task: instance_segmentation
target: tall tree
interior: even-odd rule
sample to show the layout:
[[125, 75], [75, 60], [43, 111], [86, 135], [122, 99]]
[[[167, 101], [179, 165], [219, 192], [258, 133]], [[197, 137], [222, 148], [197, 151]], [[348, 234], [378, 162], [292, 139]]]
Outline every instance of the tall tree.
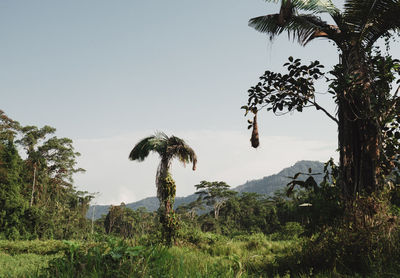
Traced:
[[154, 135], [143, 139], [136, 144], [129, 155], [129, 160], [134, 160], [143, 161], [148, 156], [151, 151], [158, 153], [161, 159], [156, 176], [157, 196], [160, 202], [160, 221], [163, 226], [163, 230], [164, 238], [170, 246], [175, 232], [176, 221], [173, 207], [176, 191], [175, 183], [169, 172], [172, 160], [176, 158], [185, 165], [188, 163], [193, 163], [193, 170], [196, 170], [197, 157], [192, 148], [187, 145], [185, 141], [177, 137], [173, 136], [168, 137], [165, 133], [158, 132]]
[[0, 234], [4, 234], [6, 238], [16, 239], [21, 235], [25, 235], [24, 214], [28, 204], [22, 194], [22, 168], [23, 162], [17, 151], [14, 141], [19, 128], [19, 123], [9, 118], [0, 109]]
[[[20, 236], [38, 237], [65, 238], [76, 236], [87, 228], [86, 212], [92, 196], [86, 192], [76, 191], [73, 185], [72, 174], [84, 170], [76, 167], [76, 157], [80, 154], [75, 152], [70, 139], [53, 137], [47, 139], [48, 135], [54, 133], [55, 129], [48, 126], [41, 128], [34, 126], [21, 127], [19, 123], [6, 116], [4, 112], [0, 110], [0, 227], [0, 232], [8, 238], [16, 238]], [[22, 147], [26, 152], [25, 161], [20, 157], [17, 147]]]
[[73, 188], [73, 174], [86, 171], [84, 169], [75, 167], [77, 163], [76, 160], [80, 155], [80, 153], [76, 152], [72, 144], [72, 140], [68, 138], [62, 138], [52, 137], [44, 142], [41, 146], [38, 147], [38, 152], [44, 160], [46, 165], [45, 166], [46, 174], [49, 179], [48, 183], [52, 188], [51, 192], [59, 194], [60, 191], [64, 191]]
[[20, 125], [17, 121], [13, 120], [7, 116], [4, 112], [5, 111], [0, 110], [0, 139], [2, 142], [9, 141], [14, 141], [15, 139], [16, 134], [20, 131]]
[[[276, 77], [287, 86], [279, 88], [269, 81], [275, 77], [269, 72], [263, 77], [266, 83], [253, 87], [252, 94], [260, 96], [249, 100], [249, 105], [244, 108], [257, 114], [257, 104], [263, 105], [264, 97], [259, 94], [268, 95], [266, 103], [274, 102], [271, 92], [280, 92], [281, 102], [278, 106], [270, 108], [281, 110], [284, 105], [289, 111], [296, 109], [301, 111], [308, 103], [323, 111], [338, 123], [338, 136], [340, 156], [340, 175], [339, 184], [346, 199], [353, 199], [359, 194], [369, 194], [381, 188], [383, 184], [383, 177], [391, 172], [397, 160], [398, 142], [390, 145], [391, 151], [387, 153], [388, 134], [398, 131], [398, 116], [400, 112], [400, 100], [396, 93], [390, 93], [393, 72], [398, 70], [398, 63], [390, 58], [384, 58], [379, 55], [372, 55], [371, 50], [380, 38], [389, 38], [392, 33], [400, 29], [400, 2], [396, 0], [346, 0], [342, 12], [329, 0], [281, 0], [281, 8], [279, 14], [271, 14], [250, 19], [249, 25], [259, 31], [270, 35], [271, 39], [285, 31], [303, 46], [316, 38], [326, 38], [334, 42], [339, 49], [340, 63], [332, 72], [336, 79], [330, 84], [338, 108], [337, 119], [316, 103], [313, 97], [314, 88], [310, 84], [314, 75], [307, 70], [315, 70], [316, 76], [321, 75], [316, 64], [311, 64], [308, 69], [301, 68], [299, 61], [291, 60], [288, 67], [290, 74]], [[335, 24], [330, 24], [320, 18], [318, 14], [328, 14]], [[304, 77], [305, 83], [300, 84], [295, 80], [299, 77]], [[302, 89], [311, 94], [303, 94]], [[258, 145], [255, 139], [253, 146]], [[252, 127], [257, 128], [256, 124]]]
[[35, 192], [37, 189], [38, 177], [40, 168], [44, 166], [43, 157], [38, 149], [41, 142], [43, 142], [48, 135], [53, 133], [57, 130], [55, 128], [48, 126], [44, 126], [43, 128], [39, 128], [35, 126], [27, 126], [20, 128], [23, 135], [21, 139], [16, 142], [23, 146], [26, 151], [28, 157], [26, 161], [28, 166], [32, 172], [32, 184], [31, 191], [30, 206], [32, 206], [34, 202]]
[[199, 195], [198, 200], [205, 201], [207, 205], [211, 205], [214, 210], [214, 217], [217, 221], [219, 214], [220, 210], [225, 204], [227, 200], [237, 194], [237, 192], [230, 190], [230, 186], [224, 182], [213, 182], [201, 181], [199, 185], [195, 185], [197, 192], [194, 193]]

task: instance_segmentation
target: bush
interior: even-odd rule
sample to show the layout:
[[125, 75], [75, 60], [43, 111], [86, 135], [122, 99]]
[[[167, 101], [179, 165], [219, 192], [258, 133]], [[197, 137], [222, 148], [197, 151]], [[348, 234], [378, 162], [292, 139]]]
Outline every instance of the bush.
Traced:
[[239, 258], [235, 254], [219, 256], [213, 257], [196, 249], [183, 247], [175, 247], [169, 248], [159, 245], [146, 247], [140, 246], [131, 246], [128, 241], [113, 239], [109, 239], [105, 242], [100, 242], [95, 245], [89, 246], [83, 246], [77, 242], [66, 242], [68, 249], [63, 257], [54, 259], [49, 262], [49, 267], [42, 272], [40, 277], [114, 277], [116, 278], [129, 277], [235, 277], [243, 271]]
[[246, 244], [246, 249], [249, 250], [254, 250], [269, 246], [269, 243], [266, 236], [264, 234], [260, 233], [257, 233], [247, 237], [244, 237], [243, 240], [245, 240]]
[[202, 232], [201, 230], [197, 229], [182, 229], [179, 234], [179, 239], [184, 242], [193, 244], [197, 246], [201, 246], [208, 245], [227, 240], [226, 237], [222, 235], [209, 232]]
[[109, 237], [107, 241], [87, 246], [85, 246], [77, 242], [69, 241], [65, 241], [64, 244], [68, 247], [65, 252], [64, 256], [60, 258], [56, 258], [49, 262], [49, 266], [42, 275], [42, 277], [123, 277], [128, 277], [127, 273], [134, 273], [140, 260], [138, 259], [145, 249], [144, 247], [140, 246], [133, 247], [126, 244], [123, 240], [119, 240]]
[[389, 213], [389, 207], [387, 203], [381, 199], [373, 197], [359, 198], [350, 206], [346, 210], [344, 219], [334, 225], [326, 227], [309, 239], [304, 239], [301, 250], [295, 251], [292, 255], [278, 258], [277, 263], [279, 266], [279, 273], [284, 273], [289, 270], [292, 273], [302, 273], [336, 271], [341, 274], [352, 275], [360, 274], [363, 275], [375, 275], [379, 278], [389, 272], [398, 273], [400, 260], [400, 234], [398, 220]]
[[288, 222], [283, 226], [282, 226], [279, 232], [274, 233], [271, 235], [271, 239], [276, 240], [290, 240], [299, 238], [304, 232], [304, 228], [300, 223], [296, 222]]

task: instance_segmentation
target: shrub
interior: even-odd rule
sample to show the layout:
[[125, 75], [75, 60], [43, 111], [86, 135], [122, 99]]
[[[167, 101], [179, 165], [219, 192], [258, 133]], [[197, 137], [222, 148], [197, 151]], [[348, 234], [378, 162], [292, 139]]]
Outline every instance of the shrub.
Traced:
[[271, 239], [276, 240], [287, 240], [296, 239], [300, 237], [304, 232], [304, 228], [300, 223], [296, 222], [288, 222], [283, 226], [281, 227], [280, 231], [275, 233], [271, 235]]
[[135, 273], [137, 267], [141, 260], [139, 259], [146, 248], [139, 246], [129, 246], [122, 240], [112, 238], [108, 238], [106, 242], [85, 246], [77, 242], [69, 241], [63, 243], [68, 247], [65, 252], [64, 256], [60, 258], [56, 258], [49, 262], [49, 266], [42, 275], [42, 277], [123, 277], [128, 277], [128, 273]]
[[292, 255], [281, 257], [277, 259], [277, 265], [279, 265], [279, 274], [289, 270], [293, 273], [314, 273], [324, 271], [336, 271], [342, 274], [353, 275], [359, 274], [364, 275], [375, 275], [378, 277], [384, 276], [388, 271], [393, 271], [396, 273], [400, 270], [398, 266], [400, 262], [400, 235], [398, 227], [398, 220], [389, 213], [389, 207], [387, 202], [377, 197], [372, 196], [370, 197], [359, 198], [346, 209], [345, 218], [334, 225], [326, 227], [310, 238], [303, 241], [303, 245], [301, 249], [292, 253]]

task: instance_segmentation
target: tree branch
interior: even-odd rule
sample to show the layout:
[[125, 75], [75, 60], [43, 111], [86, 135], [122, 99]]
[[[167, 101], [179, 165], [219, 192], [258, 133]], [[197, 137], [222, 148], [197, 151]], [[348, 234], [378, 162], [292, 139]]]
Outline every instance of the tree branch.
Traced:
[[338, 124], [339, 124], [338, 118], [337, 120], [334, 116], [333, 116], [325, 109], [318, 104], [314, 101], [310, 101], [310, 103], [311, 103], [315, 106], [317, 110], [321, 110], [330, 118]]

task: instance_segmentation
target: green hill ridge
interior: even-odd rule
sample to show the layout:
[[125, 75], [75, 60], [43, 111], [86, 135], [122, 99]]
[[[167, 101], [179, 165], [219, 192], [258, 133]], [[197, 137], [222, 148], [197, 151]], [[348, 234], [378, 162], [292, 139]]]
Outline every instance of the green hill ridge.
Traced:
[[[252, 192], [271, 196], [278, 190], [284, 189], [290, 180], [288, 177], [294, 176], [297, 172], [308, 173], [309, 168], [311, 168], [313, 173], [322, 173], [314, 176], [317, 183], [322, 182], [324, 163], [317, 161], [311, 161], [303, 160], [297, 162], [292, 166], [285, 168], [278, 173], [259, 179], [251, 180], [242, 185], [238, 186], [232, 189], [239, 192]], [[126, 204], [126, 206], [132, 209], [137, 209], [140, 207], [144, 207], [149, 211], [153, 211], [157, 210], [159, 206], [159, 200], [155, 197], [148, 197], [138, 201]], [[107, 214], [109, 209], [110, 205], [95, 205], [90, 207], [87, 214], [87, 218], [92, 218], [96, 219], [100, 218], [102, 214]], [[190, 203], [198, 198], [197, 194], [192, 194], [185, 197], [176, 197], [175, 202], [175, 208], [181, 205]], [[306, 178], [300, 176], [299, 179]]]

